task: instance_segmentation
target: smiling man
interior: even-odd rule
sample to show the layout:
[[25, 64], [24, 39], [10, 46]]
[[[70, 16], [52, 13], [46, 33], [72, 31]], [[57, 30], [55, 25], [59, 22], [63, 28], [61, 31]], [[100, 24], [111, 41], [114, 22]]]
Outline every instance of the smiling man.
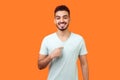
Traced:
[[38, 68], [41, 69], [42, 69], [46, 68], [49, 63], [49, 71], [48, 80], [78, 80], [78, 76], [77, 63], [76, 65], [77, 59], [79, 59], [81, 63], [81, 67], [83, 76], [83, 80], [88, 80], [88, 70], [87, 57], [87, 51], [86, 46], [84, 40], [82, 36], [74, 33], [70, 31], [69, 32], [68, 26], [69, 28], [70, 16], [70, 11], [67, 6], [63, 5], [62, 5], [55, 7], [54, 16], [54, 23], [56, 24], [57, 30], [56, 32], [51, 34], [47, 36], [43, 39], [39, 54], [38, 64]]

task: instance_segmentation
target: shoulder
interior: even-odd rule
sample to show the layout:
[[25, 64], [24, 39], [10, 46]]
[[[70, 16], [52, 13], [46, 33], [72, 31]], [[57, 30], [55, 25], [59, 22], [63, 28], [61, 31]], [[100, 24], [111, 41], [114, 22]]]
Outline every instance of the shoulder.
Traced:
[[52, 33], [48, 35], [43, 38], [43, 40], [49, 40], [54, 38], [55, 37], [55, 33]]
[[83, 36], [79, 34], [73, 33], [72, 34], [73, 38], [79, 40], [83, 40]]

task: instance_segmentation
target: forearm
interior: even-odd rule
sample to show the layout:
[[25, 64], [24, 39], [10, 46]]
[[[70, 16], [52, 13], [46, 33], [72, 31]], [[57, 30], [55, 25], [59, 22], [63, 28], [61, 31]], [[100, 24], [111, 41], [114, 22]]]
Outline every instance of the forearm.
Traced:
[[86, 64], [82, 65], [82, 68], [83, 80], [89, 80], [89, 75], [88, 66], [89, 65]]
[[38, 65], [39, 69], [43, 69], [52, 61], [52, 57], [49, 55], [44, 59], [38, 60]]
[[53, 58], [56, 58], [61, 56], [61, 50], [64, 48], [62, 47], [58, 48], [57, 48], [50, 53], [50, 55], [40, 58], [42, 57], [40, 57], [38, 61], [38, 67], [39, 69], [43, 69], [51, 62]]

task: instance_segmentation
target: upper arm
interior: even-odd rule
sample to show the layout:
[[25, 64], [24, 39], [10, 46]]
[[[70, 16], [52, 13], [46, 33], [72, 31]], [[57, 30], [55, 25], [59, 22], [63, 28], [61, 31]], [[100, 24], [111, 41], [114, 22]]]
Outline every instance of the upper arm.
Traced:
[[47, 42], [45, 38], [42, 40], [42, 41], [39, 53], [38, 60], [40, 61], [46, 58], [48, 54], [47, 49], [47, 45], [46, 47]]
[[42, 41], [39, 53], [41, 57], [45, 57], [43, 56], [48, 55], [48, 52], [47, 41], [45, 37]]
[[79, 59], [82, 65], [83, 65], [87, 64], [87, 55], [82, 55], [80, 56], [79, 54]]
[[79, 56], [82, 56], [87, 54], [87, 50], [85, 42], [83, 38], [82, 39], [80, 43], [79, 54]]

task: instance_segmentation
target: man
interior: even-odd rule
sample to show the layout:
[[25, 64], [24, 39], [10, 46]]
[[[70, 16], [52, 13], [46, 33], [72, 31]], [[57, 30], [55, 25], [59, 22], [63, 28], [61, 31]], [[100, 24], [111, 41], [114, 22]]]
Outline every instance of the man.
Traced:
[[54, 21], [56, 25], [57, 29], [57, 32], [54, 33], [49, 35], [43, 39], [41, 47], [39, 54], [39, 56], [38, 65], [39, 69], [44, 69], [49, 63], [50, 65], [48, 79], [49, 80], [78, 80], [78, 75], [77, 66], [76, 62], [79, 57], [81, 64], [82, 72], [83, 76], [83, 80], [88, 80], [88, 66], [86, 56], [87, 52], [86, 47], [84, 41], [84, 39], [80, 35], [70, 32], [68, 29], [69, 24], [70, 20], [70, 10], [64, 5], [59, 5], [61, 6], [57, 6], [54, 12]]

